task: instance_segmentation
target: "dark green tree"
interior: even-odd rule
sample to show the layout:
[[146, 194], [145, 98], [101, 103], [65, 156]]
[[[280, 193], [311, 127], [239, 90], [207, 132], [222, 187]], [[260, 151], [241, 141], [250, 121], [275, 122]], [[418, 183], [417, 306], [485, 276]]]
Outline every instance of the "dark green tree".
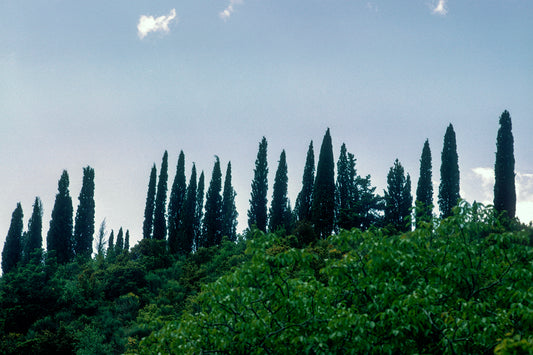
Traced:
[[104, 256], [105, 252], [105, 247], [106, 243], [105, 238], [107, 233], [106, 230], [106, 220], [104, 219], [101, 223], [99, 229], [97, 237], [96, 246], [96, 252], [98, 257], [100, 258]]
[[95, 188], [94, 177], [95, 176], [94, 169], [89, 166], [83, 169], [83, 178], [82, 187], [78, 198], [79, 202], [75, 219], [74, 238], [74, 250], [75, 254], [84, 257], [89, 258], [92, 253], [92, 247], [94, 231], [95, 208], [94, 193]]
[[387, 189], [384, 193], [385, 205], [385, 223], [396, 228], [399, 231], [407, 231], [411, 229], [410, 215], [412, 205], [411, 182], [409, 174], [405, 175], [404, 169], [400, 162], [396, 159], [387, 176]]
[[183, 255], [187, 255], [193, 251], [193, 248], [196, 230], [195, 224], [196, 218], [197, 192], [197, 174], [195, 164], [193, 164], [189, 184], [187, 188], [185, 200], [183, 204], [182, 219], [182, 226], [178, 235], [178, 240], [177, 247], [175, 252]]
[[302, 181], [302, 188], [297, 197], [296, 201], [295, 210], [295, 214], [298, 221], [309, 221], [311, 216], [311, 210], [313, 190], [315, 175], [315, 164], [314, 157], [313, 142], [311, 141], [307, 152], [306, 161], [304, 168], [303, 176]]
[[334, 225], [335, 203], [335, 189], [334, 166], [334, 161], [332, 143], [329, 127], [323, 139], [320, 152], [317, 166], [315, 182], [313, 192], [311, 214], [311, 220], [317, 234], [323, 239], [330, 235], [333, 230]]
[[416, 203], [415, 218], [417, 226], [419, 226], [419, 222], [429, 222], [432, 216], [433, 206], [433, 193], [432, 170], [432, 161], [431, 152], [428, 139], [426, 139], [423, 148], [420, 161], [420, 173], [417, 186], [416, 195]]
[[237, 237], [237, 221], [238, 213], [235, 205], [235, 201], [236, 193], [232, 185], [232, 177], [231, 162], [228, 162], [224, 183], [224, 187], [222, 197], [222, 235], [228, 237], [230, 241], [235, 241]]
[[32, 262], [36, 264], [40, 262], [42, 257], [42, 204], [40, 198], [36, 197], [33, 207], [33, 211], [28, 224], [28, 229], [26, 241], [23, 247], [23, 257], [24, 263]]
[[108, 246], [106, 256], [109, 259], [114, 259], [115, 255], [114, 235], [114, 231], [112, 230], [109, 237], [108, 242]]
[[151, 170], [146, 201], [144, 216], [143, 229], [143, 238], [148, 239], [152, 238], [153, 227], [154, 211], [156, 188], [157, 171], [155, 163]]
[[72, 200], [69, 191], [69, 177], [67, 171], [64, 170], [58, 184], [58, 193], [56, 197], [52, 213], [49, 230], [47, 236], [47, 251], [49, 252], [54, 251], [58, 263], [63, 264], [72, 260], [74, 254], [73, 251], [73, 235], [73, 211]]
[[355, 211], [354, 221], [352, 226], [362, 230], [366, 230], [373, 226], [378, 227], [382, 225], [383, 217], [383, 212], [385, 208], [383, 198], [375, 193], [376, 187], [371, 187], [371, 178], [369, 174], [366, 177], [356, 176], [357, 193], [358, 199], [355, 205]]
[[220, 244], [222, 240], [222, 197], [220, 193], [222, 189], [222, 173], [220, 169], [220, 159], [216, 157], [215, 164], [206, 196], [205, 201], [205, 211], [203, 227], [203, 244], [199, 246], [208, 247]]
[[168, 211], [168, 241], [169, 251], [174, 254], [178, 251], [178, 235], [183, 228], [182, 224], [183, 214], [183, 206], [186, 196], [185, 160], [183, 151], [180, 151], [177, 165], [176, 174], [171, 190]]
[[248, 211], [248, 225], [250, 229], [254, 226], [265, 233], [267, 225], [267, 203], [268, 181], [267, 143], [267, 141], [264, 136], [260, 142], [254, 170], [254, 178], [251, 187], [251, 192], [250, 207]]
[[14, 269], [21, 260], [22, 256], [22, 244], [23, 222], [23, 211], [20, 203], [18, 203], [16, 208], [13, 212], [11, 222], [2, 252], [2, 271], [4, 275]]
[[445, 218], [452, 215], [452, 210], [457, 204], [460, 198], [460, 175], [459, 170], [456, 137], [452, 124], [450, 124], [447, 129], [444, 138], [444, 142], [441, 157], [441, 165], [440, 169], [441, 179], [439, 187], [439, 193], [438, 200], [441, 218]]
[[117, 235], [116, 242], [114, 247], [115, 255], [121, 255], [124, 250], [124, 236], [123, 229], [121, 226]]
[[506, 109], [501, 115], [499, 121], [500, 127], [497, 136], [497, 146], [495, 166], [494, 207], [498, 213], [506, 212], [508, 218], [515, 218], [516, 208], [515, 170], [514, 169], [515, 164], [514, 151], [514, 140], [512, 132], [512, 124], [509, 112]]
[[202, 229], [204, 204], [204, 200], [205, 180], [204, 172], [202, 171], [198, 180], [196, 205], [194, 227], [194, 248], [198, 249], [198, 248], [206, 243], [203, 240]]
[[130, 237], [129, 230], [126, 230], [124, 245], [124, 252], [129, 252], [130, 246]]
[[281, 153], [275, 176], [272, 199], [270, 208], [269, 229], [273, 233], [280, 228], [287, 229], [288, 226], [285, 225], [289, 208], [288, 191], [288, 172], [285, 149]]
[[355, 218], [356, 216], [356, 205], [359, 199], [356, 179], [355, 158], [353, 154], [347, 152], [346, 146], [343, 142], [341, 149], [337, 166], [336, 199], [336, 203], [337, 227], [348, 230], [356, 226]]
[[154, 213], [153, 236], [154, 239], [165, 240], [167, 235], [166, 214], [167, 183], [168, 177], [168, 154], [165, 150], [162, 160], [158, 183], [155, 202]]
[[199, 246], [208, 247], [220, 244], [222, 239], [222, 199], [221, 195], [222, 183], [222, 176], [220, 166], [220, 161], [217, 155], [213, 170], [211, 181], [206, 195], [205, 212], [203, 223], [203, 240], [205, 244]]

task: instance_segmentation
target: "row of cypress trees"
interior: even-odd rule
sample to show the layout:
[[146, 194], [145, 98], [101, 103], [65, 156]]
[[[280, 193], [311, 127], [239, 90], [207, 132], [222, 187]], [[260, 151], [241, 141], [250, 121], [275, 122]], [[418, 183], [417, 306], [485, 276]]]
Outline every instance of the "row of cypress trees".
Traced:
[[[67, 171], [63, 171], [58, 183], [58, 192], [56, 196], [51, 218], [50, 225], [46, 239], [48, 256], [63, 264], [70, 261], [75, 257], [87, 258], [91, 257], [94, 231], [95, 204], [94, 199], [94, 169], [88, 166], [83, 169], [83, 180], [75, 220], [73, 220], [73, 207], [69, 189], [69, 176]], [[40, 198], [36, 197], [33, 207], [32, 215], [29, 221], [27, 233], [23, 231], [23, 211], [20, 202], [13, 212], [11, 222], [2, 253], [2, 270], [4, 274], [15, 268], [19, 262], [26, 263], [40, 263], [42, 259], [42, 204]]]
[[183, 151], [180, 152], [177, 164], [176, 173], [171, 189], [167, 215], [166, 208], [168, 169], [168, 151], [164, 152], [156, 189], [156, 180], [157, 170], [154, 163], [151, 171], [146, 201], [143, 228], [143, 239], [166, 240], [169, 251], [173, 254], [180, 254], [185, 255], [200, 247], [208, 247], [220, 244], [223, 236], [227, 236], [230, 240], [235, 241], [237, 236], [237, 211], [235, 205], [235, 198], [236, 194], [232, 184], [231, 161], [227, 166], [223, 190], [222, 186], [222, 175], [219, 156], [216, 156], [211, 179], [204, 201], [205, 178], [202, 171], [198, 179], [195, 165], [193, 162], [189, 184], [186, 184], [185, 169], [185, 157]]
[[[315, 177], [315, 158], [312, 140], [309, 145], [302, 180], [302, 187], [292, 211], [288, 195], [288, 172], [285, 150], [281, 153], [273, 187], [271, 206], [267, 209], [268, 178], [267, 141], [264, 136], [260, 142], [255, 166], [248, 214], [248, 227], [261, 230], [293, 232], [310, 227], [316, 238], [325, 238], [334, 230], [356, 228], [366, 229], [373, 225], [389, 225], [401, 231], [410, 229], [413, 200], [411, 193], [411, 179], [397, 158], [387, 174], [387, 189], [382, 197], [375, 193], [375, 187], [371, 186], [370, 175], [363, 177], [357, 174], [354, 154], [348, 152], [345, 143], [341, 146], [335, 182], [335, 168], [330, 130], [327, 129], [321, 145]], [[227, 166], [223, 189], [220, 159], [216, 157], [208, 190], [204, 197], [205, 180], [203, 171], [198, 179], [194, 163], [188, 185], [185, 176], [185, 155], [180, 152], [166, 213], [168, 170], [168, 152], [164, 152], [158, 181], [155, 163], [150, 174], [143, 227], [143, 238], [148, 239], [166, 240], [170, 252], [174, 254], [187, 254], [198, 248], [220, 244], [224, 235], [234, 241], [237, 236], [237, 211], [235, 205], [236, 193], [232, 186], [231, 161]], [[61, 263], [69, 262], [76, 256], [87, 258], [91, 256], [94, 231], [94, 170], [89, 166], [83, 169], [83, 182], [74, 222], [72, 202], [69, 191], [69, 176], [65, 170], [61, 175], [46, 241], [48, 254]], [[42, 203], [36, 197], [27, 232], [23, 231], [23, 212], [20, 202], [14, 211], [2, 253], [2, 270], [6, 274], [19, 263], [42, 262]], [[515, 218], [516, 206], [514, 144], [510, 113], [506, 110], [500, 115], [495, 166], [494, 209], [509, 218]], [[449, 217], [459, 200], [459, 181], [460, 177], [455, 133], [451, 123], [445, 133], [441, 159], [438, 201], [441, 218]], [[428, 139], [423, 146], [420, 162], [420, 173], [416, 191], [414, 218], [416, 223], [427, 222], [433, 217], [433, 193], [431, 152]], [[115, 255], [129, 248], [129, 231], [124, 238], [122, 228], [115, 243], [113, 232], [108, 241], [108, 255]], [[98, 249], [102, 249], [101, 239]]]

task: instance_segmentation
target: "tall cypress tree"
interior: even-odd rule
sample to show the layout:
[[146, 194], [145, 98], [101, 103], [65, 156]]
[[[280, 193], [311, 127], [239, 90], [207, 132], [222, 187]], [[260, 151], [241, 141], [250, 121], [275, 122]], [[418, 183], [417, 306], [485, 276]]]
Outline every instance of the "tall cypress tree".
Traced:
[[204, 172], [202, 171], [198, 180], [196, 206], [194, 225], [194, 244], [193, 248], [196, 248], [196, 250], [201, 246], [205, 246], [205, 241], [203, 240], [202, 229], [204, 202], [205, 179]]
[[94, 193], [95, 186], [94, 179], [94, 169], [88, 166], [83, 169], [83, 178], [82, 187], [78, 198], [79, 202], [75, 219], [74, 238], [74, 249], [75, 255], [86, 257], [90, 257], [92, 253], [92, 247], [94, 231], [95, 208]]
[[306, 161], [304, 168], [303, 176], [302, 181], [302, 188], [297, 197], [295, 208], [295, 214], [299, 222], [300, 221], [309, 221], [311, 216], [311, 208], [312, 202], [313, 188], [315, 176], [315, 164], [314, 157], [313, 142], [311, 141], [307, 152]]
[[391, 167], [387, 176], [387, 189], [384, 193], [385, 205], [385, 223], [391, 225], [400, 231], [406, 231], [410, 230], [410, 222], [405, 220], [410, 216], [412, 204], [411, 186], [411, 182], [409, 174], [405, 175], [403, 165], [396, 159], [393, 167]]
[[126, 230], [124, 246], [124, 252], [128, 252], [130, 248], [130, 237], [129, 230]]
[[121, 226], [117, 235], [116, 242], [114, 247], [115, 255], [121, 255], [124, 250], [124, 236], [123, 229]]
[[222, 235], [228, 237], [230, 241], [235, 241], [237, 236], [237, 221], [238, 213], [235, 205], [235, 201], [236, 193], [232, 185], [232, 179], [231, 162], [228, 162], [224, 183], [224, 186], [222, 198]]
[[162, 160], [157, 189], [155, 203], [154, 213], [153, 236], [154, 239], [165, 240], [167, 235], [166, 214], [167, 183], [168, 177], [168, 152], [165, 150]]
[[334, 224], [335, 202], [334, 158], [333, 153], [332, 142], [329, 128], [328, 128], [323, 139], [320, 152], [317, 166], [315, 182], [313, 192], [311, 214], [311, 219], [315, 228], [315, 232], [322, 238], [326, 238], [333, 230]]
[[359, 201], [359, 197], [357, 181], [357, 176], [355, 166], [356, 159], [352, 153], [348, 153], [345, 145], [343, 142], [337, 164], [336, 200], [336, 212], [337, 228], [347, 229], [348, 230], [354, 227], [359, 227], [358, 222], [357, 206]]
[[459, 170], [456, 137], [452, 124], [450, 124], [447, 129], [444, 137], [443, 150], [441, 156], [441, 165], [440, 169], [441, 179], [439, 189], [438, 203], [442, 219], [452, 215], [452, 210], [457, 204], [460, 197], [460, 175]]
[[144, 216], [143, 229], [143, 238], [148, 239], [152, 238], [153, 227], [154, 211], [156, 188], [157, 171], [155, 163], [151, 170], [146, 201]]
[[248, 211], [248, 222], [249, 228], [256, 227], [260, 230], [265, 232], [267, 224], [267, 202], [268, 180], [267, 146], [267, 141], [264, 136], [260, 142], [254, 170], [254, 178], [251, 187], [252, 188], [251, 192], [250, 207]]
[[197, 194], [197, 181], [196, 183], [197, 176], [195, 164], [193, 164], [189, 184], [187, 188], [186, 195], [182, 210], [182, 227], [179, 232], [178, 235], [176, 250], [171, 250], [171, 252], [186, 255], [192, 252], [195, 236], [195, 222], [196, 216]]
[[289, 227], [285, 225], [287, 213], [289, 206], [287, 194], [288, 192], [288, 173], [285, 150], [283, 150], [281, 154], [275, 177], [273, 188], [273, 192], [270, 210], [269, 229], [271, 232], [275, 232], [279, 228], [285, 228]]
[[67, 171], [64, 170], [58, 184], [58, 193], [56, 197], [52, 213], [49, 230], [47, 236], [47, 248], [48, 252], [55, 251], [57, 262], [63, 264], [72, 260], [74, 254], [73, 251], [73, 235], [73, 211], [72, 200], [69, 191], [69, 177]]
[[23, 247], [23, 258], [25, 263], [31, 262], [38, 263], [41, 261], [42, 255], [42, 204], [40, 198], [36, 197], [33, 207], [33, 211], [28, 224], [28, 230], [26, 243]]
[[512, 132], [512, 124], [509, 112], [506, 109], [501, 115], [499, 121], [500, 126], [497, 137], [497, 146], [495, 166], [494, 204], [496, 211], [500, 213], [506, 212], [509, 218], [514, 218], [516, 211], [516, 202], [515, 173], [514, 168], [515, 164], [514, 151], [514, 140]]
[[205, 211], [203, 226], [203, 230], [205, 245], [200, 245], [202, 246], [209, 247], [220, 244], [222, 239], [222, 199], [221, 195], [222, 183], [222, 177], [219, 158], [216, 157], [211, 180], [206, 196]]
[[417, 227], [420, 221], [429, 222], [431, 218], [433, 209], [433, 194], [432, 171], [432, 160], [429, 142], [426, 138], [423, 148], [420, 161], [420, 173], [417, 186], [416, 195], [416, 216], [415, 216]]
[[176, 253], [178, 246], [178, 235], [181, 229], [182, 231], [183, 207], [182, 209], [186, 196], [185, 160], [183, 151], [180, 151], [177, 165], [176, 174], [171, 190], [168, 211], [168, 245], [171, 253]]
[[2, 260], [1, 264], [3, 273], [5, 275], [16, 267], [22, 257], [22, 244], [23, 222], [23, 211], [20, 203], [18, 203], [16, 208], [13, 212], [11, 222], [2, 252]]
[[111, 260], [113, 260], [115, 256], [114, 234], [114, 231], [112, 230], [109, 237], [108, 242], [108, 249], [107, 247], [106, 257]]

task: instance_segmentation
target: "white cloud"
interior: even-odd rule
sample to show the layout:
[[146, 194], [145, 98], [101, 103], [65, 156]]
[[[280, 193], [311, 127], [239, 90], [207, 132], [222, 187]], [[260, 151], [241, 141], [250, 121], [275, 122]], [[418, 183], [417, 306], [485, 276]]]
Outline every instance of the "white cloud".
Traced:
[[230, 0], [230, 2], [228, 5], [224, 10], [219, 13], [219, 17], [225, 21], [227, 21], [230, 17], [234, 11], [234, 6], [238, 4], [242, 4], [243, 1], [241, 0]]
[[448, 0], [438, 0], [438, 1], [437, 5], [433, 8], [433, 14], [435, 14], [442, 15], [442, 16], [446, 15], [448, 11], [446, 7], [446, 1]]
[[176, 17], [176, 12], [173, 8], [167, 16], [160, 16], [156, 18], [152, 16], [141, 15], [139, 19], [139, 23], [137, 25], [138, 35], [141, 40], [149, 34], [147, 33], [160, 31], [163, 32], [169, 32], [169, 25]]

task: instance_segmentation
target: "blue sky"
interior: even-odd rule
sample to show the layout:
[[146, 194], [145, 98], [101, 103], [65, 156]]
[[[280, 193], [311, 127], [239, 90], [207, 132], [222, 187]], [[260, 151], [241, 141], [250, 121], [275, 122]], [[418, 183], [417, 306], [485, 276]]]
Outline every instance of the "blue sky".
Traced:
[[170, 185], [180, 149], [185, 153], [188, 179], [192, 162], [210, 178], [215, 154], [219, 156], [224, 167], [231, 159], [239, 213], [239, 229], [245, 228], [255, 158], [260, 137], [267, 136], [271, 185], [281, 150], [287, 150], [291, 202], [299, 191], [308, 142], [314, 139], [316, 155], [326, 128], [331, 129], [336, 158], [343, 141], [356, 156], [358, 173], [370, 176], [380, 194], [386, 186], [386, 174], [397, 157], [417, 184], [421, 146], [428, 137], [433, 155], [433, 180], [438, 184], [443, 135], [451, 122], [457, 134], [462, 196], [469, 200], [492, 202], [491, 170], [493, 166], [499, 115], [508, 108], [513, 121], [518, 192], [518, 215], [524, 221], [533, 220], [533, 29], [533, 0], [398, 1], [312, 0], [306, 2], [262, 0], [150, 1], [3, 1], [0, 6], [0, 148], [2, 159], [0, 178], [0, 242], [2, 246], [16, 202], [22, 202], [26, 225], [35, 196], [40, 196], [44, 205], [44, 236], [47, 230], [59, 178], [64, 168], [70, 173], [71, 193], [76, 208], [84, 165], [95, 167], [97, 225], [106, 217], [108, 229], [129, 228], [133, 241], [140, 238], [150, 165], [159, 164], [165, 148], [169, 151]]

